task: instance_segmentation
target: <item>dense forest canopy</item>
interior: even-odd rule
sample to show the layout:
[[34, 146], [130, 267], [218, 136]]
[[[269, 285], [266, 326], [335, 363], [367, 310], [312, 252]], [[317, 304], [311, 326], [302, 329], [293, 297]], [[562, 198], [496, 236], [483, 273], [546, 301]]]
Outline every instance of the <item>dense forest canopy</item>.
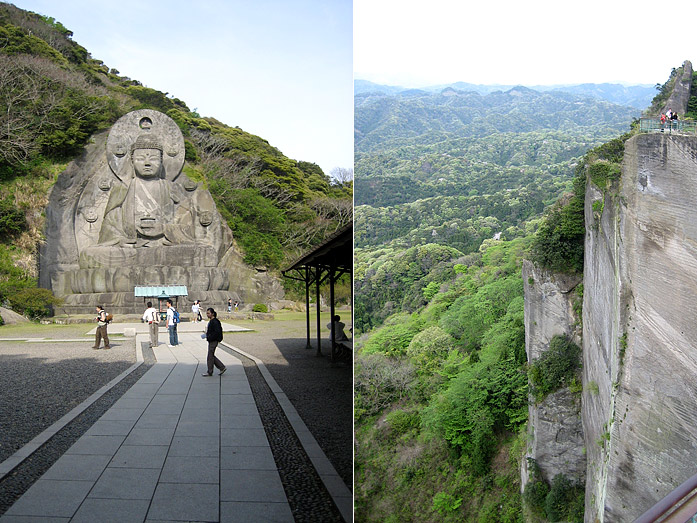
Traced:
[[37, 245], [42, 239], [42, 211], [51, 186], [69, 161], [79, 155], [92, 134], [108, 128], [121, 116], [132, 110], [147, 108], [164, 112], [177, 123], [185, 137], [186, 155], [185, 174], [197, 181], [203, 181], [215, 199], [219, 210], [230, 227], [247, 263], [277, 269], [352, 220], [352, 180], [334, 181], [313, 162], [290, 159], [262, 138], [190, 110], [184, 101], [145, 86], [108, 67], [72, 39], [72, 33], [56, 19], [21, 10], [8, 3], [0, 3], [0, 276], [0, 299], [4, 300], [22, 288], [35, 286]]
[[[356, 95], [355, 166], [357, 183], [355, 197], [356, 280], [355, 284], [356, 328], [361, 332], [378, 325], [394, 310], [414, 311], [426, 302], [415, 297], [412, 280], [406, 287], [392, 283], [398, 291], [389, 291], [372, 279], [380, 251], [387, 248], [396, 260], [406, 249], [430, 244], [446, 246], [459, 250], [459, 257], [475, 254], [486, 239], [510, 240], [527, 236], [534, 230], [543, 210], [572, 188], [573, 173], [586, 151], [624, 132], [640, 111], [604, 101], [561, 92], [540, 92], [517, 86], [509, 91], [484, 95], [451, 89], [436, 93], [418, 92], [407, 94], [364, 93]], [[422, 274], [414, 280], [426, 285], [432, 282]]]

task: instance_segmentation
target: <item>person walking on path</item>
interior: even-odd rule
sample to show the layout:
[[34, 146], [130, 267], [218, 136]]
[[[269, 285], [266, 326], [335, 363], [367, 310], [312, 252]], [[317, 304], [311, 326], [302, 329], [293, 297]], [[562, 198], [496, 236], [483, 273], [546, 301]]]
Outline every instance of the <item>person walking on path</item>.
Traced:
[[218, 345], [223, 339], [223, 332], [221, 323], [217, 318], [217, 312], [212, 308], [208, 308], [206, 312], [209, 321], [206, 330], [205, 337], [208, 342], [207, 367], [207, 372], [202, 375], [208, 377], [212, 376], [214, 366], [220, 370], [219, 375], [221, 375], [226, 371], [226, 367], [215, 355], [215, 351]]
[[98, 324], [96, 331], [95, 343], [93, 349], [100, 349], [100, 344], [102, 337], [104, 340], [104, 349], [110, 349], [109, 341], [108, 337], [107, 328], [108, 323], [107, 320], [107, 313], [101, 305], [98, 305], [96, 308], [97, 315], [96, 320]]
[[149, 326], [150, 348], [157, 347], [158, 345], [158, 336], [159, 322], [158, 311], [152, 306], [152, 302], [147, 302], [147, 308], [144, 312], [143, 317], [143, 321], [148, 322]]
[[178, 340], [177, 327], [177, 323], [175, 320], [175, 310], [173, 306], [172, 301], [168, 299], [166, 302], [167, 306], [166, 326], [169, 332], [169, 347], [173, 347], [179, 344]]

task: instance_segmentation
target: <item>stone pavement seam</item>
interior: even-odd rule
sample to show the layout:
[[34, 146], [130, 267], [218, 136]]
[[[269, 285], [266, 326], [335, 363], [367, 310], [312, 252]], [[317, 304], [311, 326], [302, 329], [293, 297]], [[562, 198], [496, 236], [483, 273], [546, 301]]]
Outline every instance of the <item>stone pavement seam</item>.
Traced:
[[254, 361], [267, 384], [276, 398], [282, 410], [330, 495], [345, 521], [352, 521], [353, 515], [353, 495], [340, 477], [331, 463], [287, 397], [266, 367], [262, 360], [238, 348], [223, 341], [222, 345]]

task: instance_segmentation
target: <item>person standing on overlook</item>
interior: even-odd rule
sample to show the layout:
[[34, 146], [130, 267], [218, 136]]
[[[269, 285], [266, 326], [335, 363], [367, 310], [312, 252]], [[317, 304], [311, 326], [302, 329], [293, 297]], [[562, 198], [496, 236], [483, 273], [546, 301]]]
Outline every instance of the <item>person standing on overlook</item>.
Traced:
[[110, 349], [109, 341], [108, 337], [107, 328], [108, 323], [106, 318], [107, 314], [103, 307], [99, 304], [96, 308], [97, 315], [96, 320], [98, 324], [96, 331], [95, 343], [92, 348], [96, 350], [100, 348], [100, 344], [102, 337], [104, 340], [104, 349]]
[[212, 376], [214, 366], [220, 370], [219, 375], [221, 375], [226, 371], [226, 367], [215, 355], [215, 351], [218, 345], [223, 339], [223, 332], [221, 323], [217, 318], [217, 312], [212, 308], [208, 308], [206, 312], [209, 322], [204, 336], [208, 342], [207, 367], [207, 372], [203, 374], [204, 377], [208, 377]]
[[144, 312], [142, 320], [147, 322], [149, 325], [150, 349], [158, 346], [158, 339], [159, 319], [157, 310], [153, 307], [152, 302], [147, 302], [147, 308]]

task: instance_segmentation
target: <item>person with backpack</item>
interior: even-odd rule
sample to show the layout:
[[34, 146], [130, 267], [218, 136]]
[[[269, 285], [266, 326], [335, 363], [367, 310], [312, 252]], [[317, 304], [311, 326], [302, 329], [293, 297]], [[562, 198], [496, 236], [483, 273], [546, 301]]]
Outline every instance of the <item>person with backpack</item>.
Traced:
[[168, 346], [173, 347], [179, 344], [178, 340], [177, 327], [180, 319], [178, 311], [174, 308], [172, 302], [169, 298], [166, 302], [167, 306], [166, 326], [169, 332], [169, 342]]
[[96, 308], [97, 315], [96, 320], [98, 324], [96, 331], [95, 343], [92, 348], [96, 350], [100, 348], [100, 344], [102, 337], [104, 340], [104, 349], [110, 349], [109, 341], [108, 337], [107, 328], [108, 323], [107, 318], [107, 313], [101, 305], [97, 305]]
[[159, 317], [157, 309], [153, 308], [152, 302], [147, 302], [147, 308], [144, 312], [142, 320], [149, 324], [150, 349], [158, 346], [158, 339]]
[[204, 377], [208, 377], [212, 376], [214, 366], [220, 370], [219, 375], [222, 375], [226, 371], [226, 367], [215, 355], [215, 351], [218, 345], [223, 339], [223, 332], [221, 323], [217, 318], [217, 312], [212, 308], [208, 308], [206, 312], [209, 322], [206, 329], [205, 337], [208, 342], [207, 367], [207, 372], [203, 374]]

